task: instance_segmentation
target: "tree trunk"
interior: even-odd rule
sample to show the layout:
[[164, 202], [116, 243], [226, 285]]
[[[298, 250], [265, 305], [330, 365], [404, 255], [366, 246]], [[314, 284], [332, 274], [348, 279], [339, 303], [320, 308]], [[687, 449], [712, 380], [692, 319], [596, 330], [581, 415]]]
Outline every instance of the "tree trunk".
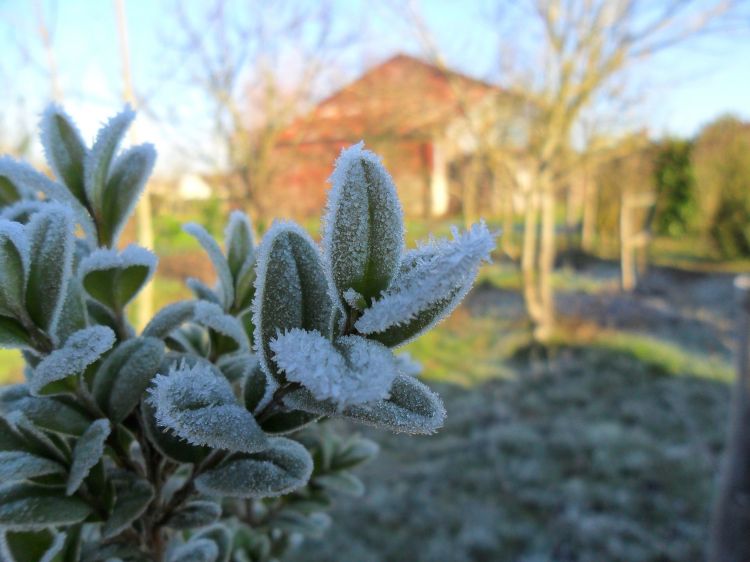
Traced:
[[737, 376], [733, 392], [731, 419], [724, 461], [721, 474], [719, 492], [713, 518], [709, 552], [709, 562], [745, 562], [750, 560], [750, 276], [743, 276], [734, 281], [738, 298], [738, 343]]
[[542, 316], [542, 306], [537, 283], [538, 243], [538, 232], [539, 194], [533, 187], [527, 193], [524, 215], [524, 228], [521, 264], [523, 283], [523, 293], [526, 309], [532, 324], [532, 331], [536, 335], [536, 328], [540, 325]]
[[587, 169], [584, 173], [583, 214], [583, 218], [581, 246], [583, 251], [587, 253], [592, 253], [594, 248], [597, 202], [597, 195], [596, 184], [590, 176]]
[[555, 255], [555, 197], [552, 186], [548, 180], [542, 180], [541, 191], [542, 203], [542, 228], [539, 261], [539, 291], [541, 306], [541, 313], [539, 322], [536, 328], [535, 339], [540, 342], [547, 342], [552, 334], [554, 326], [554, 297], [552, 285], [552, 275], [554, 267]]

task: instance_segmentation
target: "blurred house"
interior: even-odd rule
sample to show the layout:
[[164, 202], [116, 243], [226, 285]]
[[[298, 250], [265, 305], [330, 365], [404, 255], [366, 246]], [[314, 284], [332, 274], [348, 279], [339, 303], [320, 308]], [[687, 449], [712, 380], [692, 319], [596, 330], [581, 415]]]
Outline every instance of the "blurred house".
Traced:
[[[496, 113], [498, 98], [512, 99], [510, 94], [495, 86], [425, 62], [407, 55], [397, 55], [374, 67], [358, 79], [319, 103], [311, 112], [295, 120], [281, 135], [275, 149], [276, 162], [283, 162], [273, 184], [279, 212], [293, 216], [305, 216], [318, 213], [324, 204], [332, 165], [343, 148], [364, 139], [367, 148], [378, 153], [393, 176], [406, 213], [412, 215], [438, 217], [460, 208], [460, 168], [477, 143], [469, 133], [467, 124], [474, 114]], [[512, 118], [513, 112], [505, 112], [506, 117]]]

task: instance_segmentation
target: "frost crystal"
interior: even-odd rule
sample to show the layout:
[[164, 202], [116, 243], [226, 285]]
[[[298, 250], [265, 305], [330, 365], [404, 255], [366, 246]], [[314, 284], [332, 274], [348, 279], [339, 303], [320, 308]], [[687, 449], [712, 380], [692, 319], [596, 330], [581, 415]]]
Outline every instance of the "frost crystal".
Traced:
[[393, 326], [404, 324], [413, 319], [420, 313], [442, 300], [450, 299], [451, 303], [434, 323], [445, 317], [468, 291], [475, 278], [482, 261], [490, 261], [490, 254], [495, 244], [494, 239], [496, 235], [490, 232], [483, 221], [462, 234], [453, 228], [453, 240], [443, 239], [430, 242], [406, 254], [402, 262], [399, 274], [387, 291], [366, 310], [354, 326], [361, 332], [367, 334], [381, 332]]
[[370, 402], [388, 397], [391, 385], [397, 372], [396, 362], [391, 352], [384, 346], [357, 336], [345, 336], [338, 338], [334, 344], [317, 332], [311, 332], [294, 328], [270, 341], [276, 363], [285, 373], [288, 380], [302, 384], [319, 400], [332, 400], [341, 408], [350, 405]]

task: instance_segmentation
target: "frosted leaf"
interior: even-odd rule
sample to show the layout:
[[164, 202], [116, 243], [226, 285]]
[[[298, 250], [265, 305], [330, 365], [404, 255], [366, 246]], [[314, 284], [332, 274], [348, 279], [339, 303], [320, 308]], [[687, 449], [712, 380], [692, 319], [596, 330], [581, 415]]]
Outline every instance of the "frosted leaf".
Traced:
[[57, 204], [62, 203], [74, 211], [76, 220], [82, 227], [87, 236], [92, 237], [96, 235], [93, 223], [87, 210], [65, 186], [51, 180], [26, 163], [16, 161], [9, 157], [0, 157], [0, 187], [4, 184], [12, 186], [22, 198], [36, 199], [38, 193], [42, 193], [49, 199]]
[[394, 380], [388, 399], [366, 404], [350, 406], [341, 411], [330, 401], [322, 402], [315, 399], [309, 391], [302, 389], [291, 392], [284, 397], [284, 404], [290, 408], [328, 416], [341, 415], [358, 422], [399, 433], [432, 434], [443, 425], [446, 413], [442, 402], [439, 397], [425, 385], [414, 378], [400, 373]]
[[358, 336], [342, 336], [333, 343], [319, 333], [296, 329], [292, 329], [272, 340], [271, 348], [274, 353], [274, 360], [289, 381], [300, 383], [310, 391], [317, 400], [331, 400], [341, 408], [353, 404], [359, 404], [386, 398], [397, 371], [396, 361], [389, 349], [382, 345]]
[[23, 313], [26, 282], [26, 273], [29, 267], [29, 257], [28, 246], [23, 226], [14, 222], [0, 220], [0, 227], [0, 272], [0, 314], [19, 318]]
[[221, 306], [221, 301], [218, 295], [208, 286], [198, 279], [194, 278], [188, 278], [185, 282], [188, 287], [199, 300], [204, 300], [215, 304]]
[[21, 200], [3, 208], [0, 214], [0, 219], [26, 224], [34, 214], [44, 209], [48, 202], [36, 200]]
[[239, 277], [239, 274], [247, 262], [252, 262], [254, 259], [254, 238], [250, 221], [246, 214], [239, 211], [233, 211], [230, 215], [229, 221], [224, 234], [227, 260], [230, 269], [236, 281]]
[[227, 527], [221, 524], [215, 524], [200, 531], [194, 535], [194, 539], [208, 539], [214, 542], [218, 548], [218, 554], [216, 562], [229, 562], [233, 547], [233, 540], [234, 536]]
[[162, 339], [166, 338], [172, 331], [184, 323], [193, 319], [196, 301], [189, 300], [187, 301], [179, 301], [168, 305], [161, 309], [152, 319], [143, 330], [142, 335]]
[[105, 442], [112, 430], [108, 419], [99, 419], [92, 423], [86, 431], [76, 442], [73, 452], [72, 462], [66, 486], [66, 495], [70, 496], [76, 492], [88, 475], [90, 471], [99, 461], [103, 456]]
[[178, 436], [195, 445], [203, 445], [232, 451], [253, 452], [266, 448], [266, 438], [251, 413], [238, 403], [230, 384], [222, 374], [209, 365], [198, 363], [191, 367], [184, 362], [171, 369], [167, 375], [159, 375], [155, 378], [149, 399], [155, 407], [155, 416], [159, 425], [170, 429]]
[[0, 487], [0, 526], [7, 530], [36, 530], [48, 527], [72, 525], [82, 521], [91, 513], [91, 508], [81, 499], [77, 497], [66, 497], [62, 495], [62, 489], [29, 483], [15, 483]]
[[97, 249], [83, 259], [79, 266], [79, 276], [88, 294], [111, 309], [116, 311], [122, 309], [152, 277], [156, 269], [158, 259], [153, 253], [141, 247], [134, 245], [129, 245], [122, 252], [112, 249]]
[[241, 350], [249, 350], [249, 343], [247, 335], [239, 321], [235, 317], [224, 313], [221, 307], [213, 303], [206, 301], [198, 301], [195, 305], [193, 321], [198, 324], [230, 338], [235, 341]]
[[35, 198], [36, 191], [35, 187], [37, 183], [45, 181], [50, 182], [50, 180], [35, 170], [28, 163], [17, 161], [9, 156], [5, 155], [0, 157], [0, 195], [2, 203], [6, 205], [23, 200]]
[[52, 529], [43, 529], [38, 531], [4, 531], [0, 536], [0, 560], [8, 562], [57, 562], [61, 559], [57, 556], [63, 551], [66, 541], [66, 534], [57, 532]]
[[188, 542], [169, 549], [166, 560], [169, 562], [216, 562], [219, 555], [219, 551], [218, 547], [212, 540], [205, 538], [192, 539]]
[[349, 288], [344, 292], [342, 296], [345, 303], [347, 304], [353, 309], [361, 311], [367, 307], [367, 303], [363, 296], [353, 289]]
[[67, 290], [59, 316], [53, 334], [55, 342], [59, 345], [64, 345], [68, 338], [74, 333], [87, 327], [89, 323], [85, 292], [79, 280], [74, 278], [69, 281]]
[[62, 465], [55, 461], [26, 452], [22, 451], [0, 451], [0, 481], [4, 483], [19, 481], [52, 474], [64, 473], [65, 469]]
[[110, 516], [101, 529], [102, 538], [106, 539], [116, 536], [126, 529], [145, 512], [154, 497], [154, 490], [150, 483], [132, 473], [124, 471], [117, 471], [112, 475], [115, 491], [115, 502]]
[[314, 483], [329, 491], [336, 493], [354, 497], [360, 497], [364, 495], [365, 489], [364, 485], [361, 480], [354, 475], [348, 472], [340, 472], [338, 473], [328, 474], [314, 478]]
[[217, 274], [222, 305], [226, 310], [231, 306], [234, 301], [234, 280], [228, 263], [219, 246], [212, 236], [200, 225], [193, 223], [184, 225], [183, 230], [197, 239], [208, 255], [212, 263]]
[[84, 183], [86, 196], [92, 208], [99, 211], [103, 210], [103, 200], [104, 192], [114, 158], [119, 146], [135, 116], [134, 111], [127, 105], [123, 111], [111, 119], [98, 131], [96, 139], [91, 149], [88, 153], [84, 165]]
[[281, 331], [298, 328], [326, 333], [329, 325], [331, 306], [328, 287], [318, 249], [305, 231], [296, 224], [288, 222], [275, 222], [263, 238], [258, 249], [255, 292], [253, 307], [254, 342], [261, 365], [265, 372], [277, 378], [281, 377], [271, 359], [270, 341]]
[[187, 503], [173, 514], [166, 522], [166, 526], [170, 527], [174, 529], [187, 530], [198, 528], [214, 523], [219, 519], [222, 513], [221, 505], [213, 501], [205, 500], [195, 500]]
[[141, 411], [143, 415], [144, 423], [144, 431], [150, 442], [161, 455], [179, 463], [184, 463], [193, 464], [202, 461], [212, 450], [207, 447], [201, 447], [189, 444], [170, 431], [158, 425], [155, 416], [155, 408], [149, 399], [141, 401]]
[[230, 383], [242, 383], [258, 365], [257, 357], [253, 354], [249, 352], [239, 352], [235, 353], [222, 355], [215, 363]]
[[20, 411], [33, 423], [42, 429], [72, 436], [79, 436], [87, 429], [91, 422], [87, 414], [74, 402], [63, 398], [49, 397], [40, 398], [31, 395], [26, 384], [19, 384], [5, 387], [0, 392], [0, 413], [5, 414], [15, 411]]
[[410, 353], [406, 352], [396, 356], [397, 366], [398, 370], [401, 374], [416, 377], [420, 375], [423, 371], [423, 365], [414, 359]]
[[118, 346], [105, 360], [99, 368], [94, 378], [93, 387], [93, 395], [99, 405], [114, 423], [120, 423], [135, 409], [159, 368], [164, 352], [164, 344], [160, 339], [141, 337], [128, 340]]
[[261, 426], [263, 431], [271, 435], [290, 435], [295, 433], [320, 419], [321, 415], [300, 410], [293, 410], [289, 411], [279, 411], [271, 414], [263, 420]]
[[41, 431], [33, 424], [19, 411], [14, 411], [0, 417], [0, 430], [3, 434], [0, 438], [0, 450], [12, 450], [25, 451], [41, 457], [67, 462], [66, 457], [58, 447], [45, 433]]
[[[37, 365], [29, 382], [29, 387], [34, 394], [46, 394], [58, 392], [64, 392], [71, 389], [65, 379], [81, 373], [89, 366], [97, 361], [106, 352], [111, 348], [115, 341], [115, 334], [110, 328], [102, 326], [94, 326], [77, 332], [68, 338], [64, 347], [53, 351]], [[52, 384], [60, 381], [60, 384]]]
[[291, 510], [285, 510], [278, 514], [274, 519], [274, 526], [287, 532], [290, 533], [312, 538], [321, 538], [331, 526], [331, 518], [327, 513], [318, 512], [307, 514]]
[[102, 197], [101, 208], [96, 208], [101, 218], [99, 224], [100, 242], [105, 245], [115, 246], [121, 233], [137, 202], [153, 169], [156, 158], [156, 150], [151, 144], [145, 144], [130, 148], [117, 158], [112, 167]]
[[330, 180], [331, 187], [323, 225], [323, 241], [326, 272], [336, 301], [341, 299], [344, 292], [351, 288], [367, 299], [374, 297], [387, 288], [398, 269], [404, 244], [403, 214], [393, 182], [377, 155], [363, 148], [364, 144], [361, 142], [342, 151]]
[[81, 203], [86, 203], [84, 180], [84, 164], [88, 150], [74, 122], [59, 106], [52, 104], [45, 110], [40, 124], [41, 140], [46, 159], [56, 176]]
[[[445, 239], [434, 241], [406, 254], [398, 275], [390, 287], [364, 312], [355, 325], [358, 331], [365, 334], [383, 333], [392, 328], [401, 327], [400, 334], [406, 333], [409, 339], [433, 326], [449, 314], [469, 290], [483, 261], [489, 261], [491, 252], [495, 245], [494, 236], [482, 221], [461, 234], [453, 230], [453, 240]], [[384, 334], [387, 341], [388, 334]]]
[[26, 307], [30, 317], [42, 330], [53, 330], [67, 290], [67, 285], [72, 272], [74, 236], [72, 216], [68, 208], [57, 204], [48, 204], [46, 209], [34, 215], [26, 228], [30, 258], [26, 290]]
[[245, 406], [248, 410], [254, 413], [263, 410], [271, 401], [275, 392], [280, 387], [275, 379], [264, 372], [260, 365], [256, 360], [245, 379], [243, 386], [243, 398]]
[[281, 496], [305, 485], [311, 476], [313, 467], [312, 459], [307, 449], [295, 441], [281, 437], [268, 438], [268, 447], [261, 452], [250, 454], [234, 455], [217, 467], [202, 474], [196, 480], [196, 487], [198, 491], [207, 495], [225, 497], [258, 498]]

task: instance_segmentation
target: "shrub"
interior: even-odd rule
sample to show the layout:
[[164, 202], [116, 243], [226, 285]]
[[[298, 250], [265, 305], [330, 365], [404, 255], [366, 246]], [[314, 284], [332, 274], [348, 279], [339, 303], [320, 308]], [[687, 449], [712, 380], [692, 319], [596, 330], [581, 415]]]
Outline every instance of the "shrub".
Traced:
[[397, 432], [429, 434], [441, 427], [445, 414], [440, 398], [413, 376], [413, 364], [392, 350], [429, 329], [457, 307], [494, 245], [494, 237], [482, 223], [450, 240], [431, 241], [413, 250], [404, 251], [402, 213], [393, 183], [377, 157], [357, 144], [342, 153], [333, 176], [321, 250], [297, 224], [276, 221], [256, 248], [249, 219], [241, 213], [232, 213], [224, 235], [224, 249], [198, 224], [185, 227], [206, 250], [219, 278], [214, 288], [189, 279], [195, 299], [166, 305], [139, 334], [127, 323], [125, 309], [154, 272], [158, 258], [149, 251], [132, 245], [118, 250], [118, 238], [150, 174], [156, 151], [148, 144], [116, 154], [134, 114], [128, 109], [102, 127], [91, 149], [85, 145], [70, 118], [54, 106], [42, 118], [42, 141], [56, 182], [9, 157], [0, 160], [0, 195], [4, 204], [0, 228], [0, 345], [23, 350], [27, 380], [0, 393], [0, 519], [2, 560], [122, 560], [211, 561], [276, 559], [301, 536], [320, 534], [329, 522], [325, 511], [336, 494], [360, 495], [364, 490], [350, 470], [373, 456], [378, 447], [364, 438], [340, 438], [325, 428], [325, 418], [340, 417]]
[[683, 235], [694, 227], [697, 213], [694, 188], [695, 184], [691, 161], [692, 144], [688, 141], [671, 138], [657, 146], [654, 165], [654, 181], [657, 193], [657, 199], [655, 221], [656, 230], [661, 234], [673, 236]]

